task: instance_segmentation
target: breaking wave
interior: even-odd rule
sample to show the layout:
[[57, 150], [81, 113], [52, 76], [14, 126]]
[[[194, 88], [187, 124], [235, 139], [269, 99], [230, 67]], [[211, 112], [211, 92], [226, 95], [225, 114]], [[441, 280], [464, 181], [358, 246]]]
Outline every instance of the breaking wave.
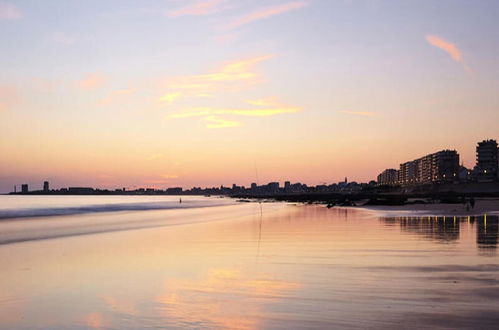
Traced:
[[169, 201], [159, 202], [125, 203], [102, 204], [74, 206], [35, 208], [4, 209], [0, 209], [0, 219], [10, 219], [23, 218], [40, 217], [59, 216], [109, 212], [132, 211], [162, 210], [175, 209], [197, 208], [219, 206], [234, 204], [230, 201], [223, 200], [217, 201], [210, 200], [212, 201], [186, 201], [182, 203]]

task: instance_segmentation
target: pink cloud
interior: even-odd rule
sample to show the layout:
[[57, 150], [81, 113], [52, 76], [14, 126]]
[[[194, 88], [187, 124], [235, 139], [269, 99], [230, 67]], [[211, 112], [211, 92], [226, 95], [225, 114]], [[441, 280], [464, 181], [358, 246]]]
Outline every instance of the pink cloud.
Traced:
[[455, 44], [448, 41], [440, 37], [433, 35], [429, 35], [425, 37], [429, 44], [442, 50], [449, 54], [453, 60], [457, 62], [462, 64], [466, 71], [471, 72], [471, 70], [468, 66], [464, 61], [460, 50]]
[[0, 1], [0, 19], [4, 19], [11, 20], [18, 19], [22, 17], [22, 14], [18, 8], [14, 5], [6, 2]]
[[200, 16], [207, 15], [211, 14], [220, 10], [219, 5], [226, 0], [205, 0], [203, 1], [197, 1], [189, 5], [171, 11], [166, 14], [170, 17], [189, 16]]
[[430, 35], [426, 37], [426, 40], [432, 45], [443, 50], [449, 54], [456, 62], [461, 62], [462, 60], [462, 56], [460, 51], [455, 44], [449, 42], [437, 36], [431, 35]]
[[302, 1], [297, 1], [269, 7], [261, 8], [255, 11], [238, 18], [230, 22], [225, 28], [230, 30], [231, 29], [235, 29], [252, 22], [256, 21], [281, 14], [286, 12], [304, 7], [308, 4]]

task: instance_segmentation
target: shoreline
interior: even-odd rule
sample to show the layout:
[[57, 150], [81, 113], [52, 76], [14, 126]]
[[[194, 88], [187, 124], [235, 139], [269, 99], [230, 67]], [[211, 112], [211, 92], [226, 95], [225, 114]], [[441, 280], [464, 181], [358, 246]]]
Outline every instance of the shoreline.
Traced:
[[[399, 205], [370, 205], [369, 203], [349, 205], [334, 205], [324, 201], [299, 201], [270, 199], [266, 199], [260, 202], [277, 202], [296, 203], [304, 205], [323, 205], [329, 209], [361, 210], [373, 213], [383, 217], [396, 217], [400, 216], [407, 217], [432, 216], [453, 216], [462, 217], [495, 216], [499, 216], [499, 198], [477, 198], [475, 206], [466, 211], [466, 205], [462, 203], [447, 203], [443, 202], [433, 203], [410, 203]], [[239, 202], [245, 202], [250, 200], [239, 200]], [[259, 201], [254, 199], [250, 201]]]
[[438, 204], [419, 204], [396, 206], [365, 205], [357, 206], [341, 207], [339, 208], [359, 209], [379, 215], [383, 217], [410, 217], [433, 216], [442, 216], [471, 217], [494, 216], [499, 216], [499, 200], [496, 200], [491, 203], [481, 203], [486, 205], [479, 205], [478, 201], [474, 209], [467, 210], [462, 204], [448, 204], [444, 203]]

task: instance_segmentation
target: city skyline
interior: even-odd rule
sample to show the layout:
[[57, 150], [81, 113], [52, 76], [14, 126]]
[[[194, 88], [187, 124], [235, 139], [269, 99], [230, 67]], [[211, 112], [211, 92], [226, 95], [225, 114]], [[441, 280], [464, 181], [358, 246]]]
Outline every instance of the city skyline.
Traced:
[[385, 2], [359, 1], [258, 1], [188, 0], [184, 1], [105, 2], [53, 2], [49, 5], [34, 1], [0, 1], [0, 39], [2, 43], [0, 90], [0, 153], [0, 193], [11, 192], [15, 184], [41, 185], [45, 179], [53, 186], [136, 187], [214, 186], [288, 180], [314, 185], [341, 181], [345, 176], [361, 183], [374, 179], [381, 171], [434, 150], [455, 149], [466, 167], [474, 167], [476, 141], [497, 137], [499, 98], [495, 90], [499, 82], [499, 36], [494, 28], [499, 4], [493, 1]]
[[[374, 182], [379, 185], [397, 186], [414, 185], [437, 183], [499, 182], [499, 149], [496, 139], [487, 139], [476, 143], [476, 151], [475, 164], [468, 169], [460, 160], [460, 154], [455, 150], [444, 149], [412, 160], [400, 163], [399, 169], [389, 168], [382, 171], [374, 178], [363, 182], [353, 180], [349, 182], [347, 177], [338, 182], [322, 182], [318, 184], [312, 184], [295, 180], [295, 182], [284, 180], [284, 186], [280, 186], [281, 181], [272, 181], [265, 183], [252, 181], [248, 184], [234, 183], [208, 186], [194, 185], [189, 187], [181, 186], [155, 187], [148, 186], [108, 187], [58, 187], [55, 191], [61, 191], [67, 193], [82, 191], [99, 190], [113, 192], [174, 192], [191, 191], [199, 194], [210, 193], [218, 193], [232, 186], [232, 190], [251, 190], [256, 193], [256, 188], [267, 187], [269, 192], [275, 192], [281, 189], [290, 192], [305, 192], [310, 189], [316, 192], [336, 191], [336, 186], [347, 187], [346, 183], [354, 183], [358, 189], [363, 185], [370, 185]], [[32, 190], [29, 192], [49, 192], [49, 181], [43, 181], [43, 190], [39, 189]], [[20, 192], [28, 193], [28, 183], [19, 184], [21, 188]], [[18, 184], [15, 184], [12, 192], [16, 193]], [[335, 189], [324, 189], [327, 187]], [[298, 189], [288, 189], [293, 187]], [[258, 172], [256, 177], [258, 180]]]

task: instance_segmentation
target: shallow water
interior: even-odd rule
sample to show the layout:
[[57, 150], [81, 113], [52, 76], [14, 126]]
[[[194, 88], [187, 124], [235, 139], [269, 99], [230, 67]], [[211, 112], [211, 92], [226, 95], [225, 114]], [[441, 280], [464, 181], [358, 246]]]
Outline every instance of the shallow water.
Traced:
[[[224, 200], [228, 204], [198, 208], [112, 211], [48, 217], [3, 219], [0, 223], [0, 328], [40, 329], [207, 328], [217, 329], [250, 328], [363, 328], [382, 329], [421, 328], [464, 329], [497, 327], [499, 295], [498, 217], [406, 217], [388, 218], [360, 210], [268, 203], [234, 203]], [[80, 197], [78, 202], [51, 197], [32, 206], [96, 205], [95, 201]], [[177, 197], [144, 197], [140, 203], [179, 202]], [[27, 202], [18, 200], [8, 208], [2, 195], [3, 209], [24, 208]], [[125, 196], [104, 203], [111, 204], [138, 203]], [[221, 200], [192, 197], [192, 203], [211, 204]]]

